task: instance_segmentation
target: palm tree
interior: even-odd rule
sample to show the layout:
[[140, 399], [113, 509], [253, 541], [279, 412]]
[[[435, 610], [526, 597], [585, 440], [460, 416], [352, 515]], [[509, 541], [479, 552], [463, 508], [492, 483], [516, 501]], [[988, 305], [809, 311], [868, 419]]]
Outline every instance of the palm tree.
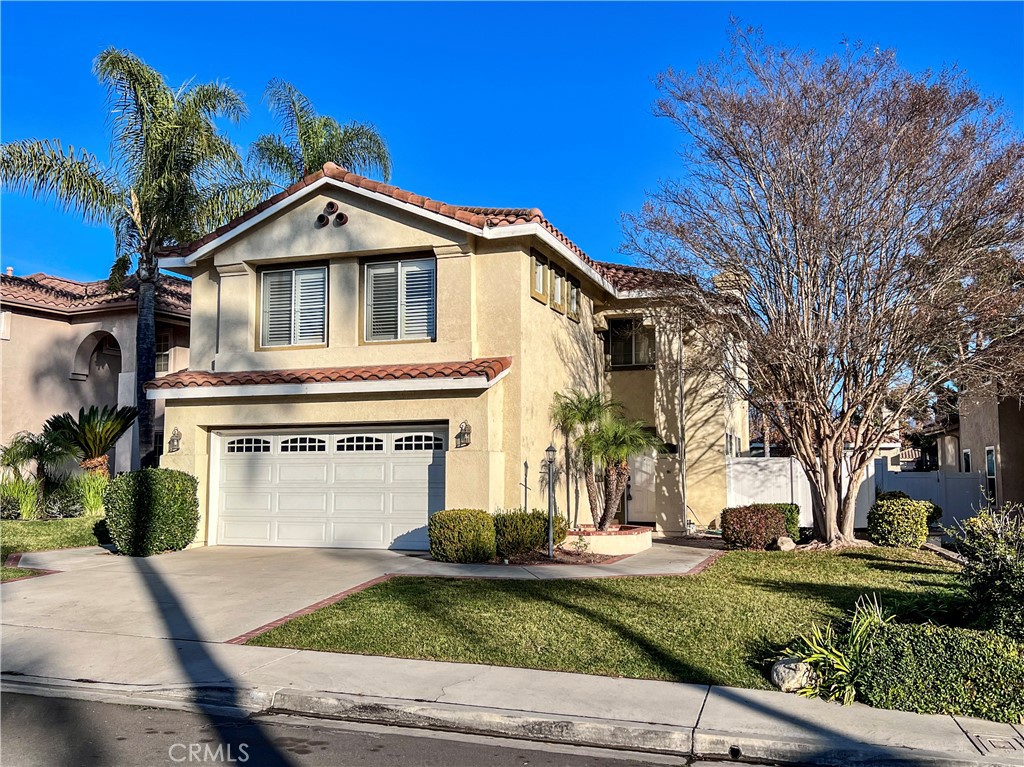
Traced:
[[618, 412], [609, 412], [579, 438], [580, 453], [595, 466], [603, 470], [604, 480], [604, 497], [602, 503], [598, 496], [592, 470], [587, 472], [591, 478], [588, 484], [592, 514], [596, 529], [607, 530], [615, 514], [627, 485], [629, 474], [628, 460], [648, 449], [660, 447], [662, 443], [654, 433], [647, 428], [643, 422], [626, 420]]
[[391, 171], [391, 157], [384, 139], [372, 124], [353, 121], [341, 125], [332, 117], [318, 114], [309, 100], [290, 83], [274, 78], [267, 85], [264, 97], [272, 113], [281, 124], [283, 135], [267, 134], [261, 136], [251, 145], [249, 158], [255, 165], [285, 186], [295, 183], [330, 161], [356, 173], [379, 173], [384, 182], [389, 179]]
[[59, 435], [60, 439], [75, 446], [80, 453], [80, 466], [85, 472], [109, 476], [109, 461], [108, 454], [114, 447], [121, 436], [130, 429], [138, 414], [138, 410], [131, 405], [118, 408], [107, 406], [102, 407], [92, 406], [87, 410], [81, 407], [77, 421], [69, 412], [53, 416], [44, 424], [44, 434]]
[[[9, 444], [0, 449], [0, 467], [14, 474], [15, 481], [31, 482], [35, 485], [36, 501], [33, 517], [38, 518], [42, 516], [45, 505], [45, 497], [50, 483], [62, 481], [68, 473], [68, 464], [72, 461], [79, 460], [81, 454], [77, 447], [61, 434], [49, 433], [45, 431], [39, 434], [24, 432], [14, 435]], [[25, 476], [31, 466], [34, 474], [31, 478]], [[26, 518], [26, 510], [21, 513]]]
[[598, 423], [617, 406], [614, 402], [600, 393], [588, 394], [574, 388], [567, 393], [556, 392], [550, 411], [550, 417], [559, 433], [563, 436], [565, 444], [566, 488], [566, 513], [568, 522], [570, 506], [570, 481], [574, 485], [575, 497], [572, 522], [574, 528], [578, 523], [580, 499], [579, 474], [579, 467], [573, 457], [572, 444], [582, 430], [588, 429]]
[[54, 200], [62, 209], [77, 211], [87, 222], [107, 224], [115, 233], [116, 255], [110, 274], [110, 291], [120, 290], [134, 259], [137, 265], [136, 401], [139, 406], [139, 440], [144, 463], [153, 462], [153, 403], [146, 401], [142, 384], [155, 377], [155, 291], [160, 276], [157, 255], [165, 247], [191, 242], [255, 205], [270, 189], [270, 181], [248, 178], [236, 147], [218, 131], [213, 121], [220, 117], [236, 123], [248, 113], [240, 93], [220, 83], [190, 84], [171, 89], [159, 73], [130, 52], [109, 47], [96, 58], [93, 71], [106, 89], [112, 128], [112, 162], [106, 166], [94, 155], [53, 140], [21, 140], [0, 145], [0, 181], [8, 189]]

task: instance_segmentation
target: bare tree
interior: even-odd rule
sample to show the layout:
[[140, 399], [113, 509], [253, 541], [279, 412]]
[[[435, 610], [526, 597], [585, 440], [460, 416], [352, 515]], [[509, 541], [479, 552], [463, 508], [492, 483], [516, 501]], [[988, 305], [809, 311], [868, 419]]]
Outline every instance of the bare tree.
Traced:
[[1024, 144], [1011, 130], [999, 104], [982, 98], [956, 69], [912, 75], [898, 66], [893, 52], [849, 46], [829, 57], [766, 46], [757, 30], [735, 30], [730, 52], [690, 74], [668, 71], [660, 75], [656, 114], [672, 121], [684, 134], [681, 177], [661, 184], [638, 213], [625, 216], [626, 250], [666, 273], [677, 286], [682, 277], [693, 278], [703, 291], [665, 290], [693, 315], [693, 328], [708, 342], [741, 349], [746, 362], [743, 396], [769, 419], [799, 460], [812, 486], [815, 537], [830, 545], [852, 544], [856, 493], [844, 491], [843, 464], [855, 491], [878, 447], [936, 387], [950, 381], [960, 386], [1013, 373], [1021, 366], [1024, 220]]

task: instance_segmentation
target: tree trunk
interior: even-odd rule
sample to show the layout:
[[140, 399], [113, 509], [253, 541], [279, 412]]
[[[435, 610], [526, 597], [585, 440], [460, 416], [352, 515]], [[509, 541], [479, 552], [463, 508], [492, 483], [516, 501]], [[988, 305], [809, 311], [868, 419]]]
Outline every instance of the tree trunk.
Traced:
[[97, 458], [89, 459], [80, 462], [80, 466], [86, 473], [98, 474], [109, 477], [109, 459], [106, 454]]
[[602, 517], [601, 500], [598, 491], [597, 484], [592, 466], [586, 466], [583, 474], [588, 493], [588, 499], [591, 511], [594, 526], [599, 528]]
[[565, 465], [566, 497], [566, 520], [567, 524], [571, 521], [570, 517], [571, 513], [571, 505], [570, 507], [571, 496], [572, 458], [569, 434], [565, 433]]
[[144, 385], [155, 378], [155, 296], [157, 280], [159, 275], [155, 257], [151, 254], [139, 254], [137, 305], [136, 347], [136, 403], [138, 411], [139, 450], [142, 467], [156, 466], [158, 462], [157, 452], [154, 445], [154, 421], [155, 409], [154, 402], [146, 398]]
[[605, 509], [598, 529], [607, 530], [618, 509], [622, 496], [627, 484], [629, 476], [628, 464], [624, 462], [608, 466], [605, 473]]
[[578, 524], [580, 505], [580, 483], [578, 471], [573, 477], [574, 483], [574, 508], [572, 526], [575, 530], [578, 526]]

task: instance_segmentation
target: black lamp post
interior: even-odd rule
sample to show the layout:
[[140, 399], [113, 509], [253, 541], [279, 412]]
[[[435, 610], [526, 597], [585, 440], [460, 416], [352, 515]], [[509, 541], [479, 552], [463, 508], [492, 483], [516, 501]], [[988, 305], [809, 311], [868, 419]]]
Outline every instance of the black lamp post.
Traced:
[[548, 499], [548, 540], [549, 558], [553, 560], [553, 524], [555, 500], [554, 477], [554, 469], [557, 450], [552, 444], [545, 450], [547, 461]]

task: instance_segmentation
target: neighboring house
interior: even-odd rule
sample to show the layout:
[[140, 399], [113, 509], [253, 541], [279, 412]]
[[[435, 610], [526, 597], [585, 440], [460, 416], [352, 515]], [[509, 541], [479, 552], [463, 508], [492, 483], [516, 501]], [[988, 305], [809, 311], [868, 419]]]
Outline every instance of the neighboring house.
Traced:
[[[644, 420], [669, 445], [665, 453], [635, 460], [629, 515], [669, 534], [686, 530], [680, 457], [686, 455], [686, 497], [691, 519], [706, 525], [725, 507], [725, 453], [747, 449], [746, 411], [708, 378], [688, 377], [677, 361], [678, 338], [645, 295], [652, 273], [642, 269], [594, 262], [536, 210], [452, 206], [357, 176], [331, 164], [209, 235], [161, 257], [161, 267], [192, 276], [191, 369], [150, 382], [148, 395], [165, 405], [166, 432], [179, 440], [161, 463], [199, 477], [202, 518], [196, 543], [425, 549], [428, 514], [446, 507], [496, 509], [523, 506], [546, 508], [542, 463], [547, 445], [563, 446], [548, 417], [554, 393], [572, 388], [608, 392], [623, 402], [629, 415]], [[679, 429], [679, 380], [686, 391], [685, 435]], [[564, 512], [565, 484], [560, 476], [555, 498]], [[590, 518], [584, 494], [579, 517]]]
[[[40, 273], [18, 277], [9, 268], [0, 278], [0, 360], [2, 391], [0, 418], [0, 444], [6, 444], [14, 434], [23, 431], [38, 432], [50, 416], [67, 411], [77, 416], [80, 407], [135, 404], [135, 336], [136, 330], [135, 277], [127, 278], [124, 291], [109, 294], [106, 281], [81, 282]], [[166, 275], [159, 284], [156, 300], [158, 376], [188, 367], [190, 282]], [[119, 472], [138, 465], [137, 436], [128, 433], [117, 445], [112, 466]], [[155, 429], [162, 430], [162, 407], [158, 408]]]
[[988, 497], [995, 499], [998, 506], [1007, 503], [1024, 504], [1024, 411], [1017, 396], [999, 396], [989, 388], [980, 387], [976, 390], [965, 390], [959, 394], [959, 417], [935, 435], [938, 447], [938, 463], [940, 471], [974, 473], [978, 475]]

